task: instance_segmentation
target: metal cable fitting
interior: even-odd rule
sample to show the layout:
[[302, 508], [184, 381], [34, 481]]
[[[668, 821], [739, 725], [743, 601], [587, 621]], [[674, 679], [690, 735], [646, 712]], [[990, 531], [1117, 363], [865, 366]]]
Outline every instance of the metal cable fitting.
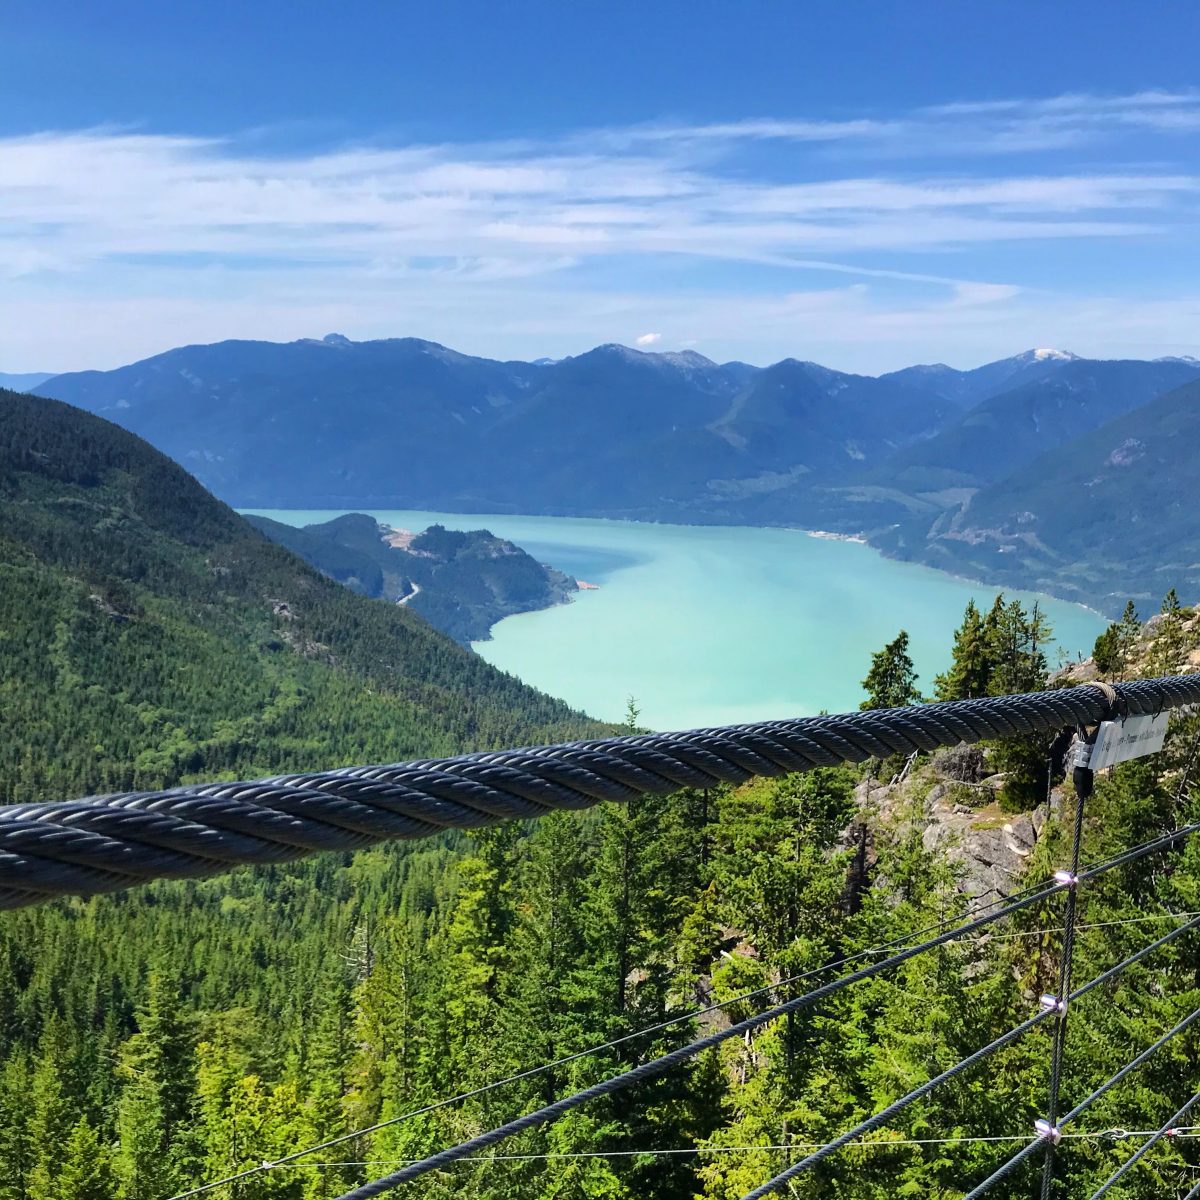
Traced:
[[1043, 1119], [1037, 1119], [1034, 1124], [1035, 1133], [1038, 1139], [1056, 1146], [1060, 1143], [1062, 1136], [1061, 1128]]

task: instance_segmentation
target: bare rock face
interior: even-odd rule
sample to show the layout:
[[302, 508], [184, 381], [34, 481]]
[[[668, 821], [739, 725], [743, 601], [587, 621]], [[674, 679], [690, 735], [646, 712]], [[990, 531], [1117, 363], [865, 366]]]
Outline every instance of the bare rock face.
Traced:
[[937, 751], [931, 760], [931, 768], [935, 774], [941, 778], [968, 783], [978, 783], [988, 774], [983, 747], [965, 744]]
[[928, 822], [923, 834], [923, 844], [928, 851], [938, 851], [961, 869], [960, 889], [970, 897], [989, 899], [1010, 894], [1020, 888], [1029, 860], [1047, 817], [1044, 804], [1032, 814], [997, 815], [991, 805], [980, 811], [967, 804], [950, 802], [943, 796], [934, 799], [932, 793], [926, 814]]
[[1029, 814], [1008, 814], [1001, 811], [996, 800], [1006, 777], [987, 773], [986, 757], [974, 748], [976, 754], [938, 753], [920, 776], [900, 784], [885, 784], [872, 780], [861, 780], [856, 791], [859, 819], [843, 833], [843, 848], [856, 852], [849, 892], [875, 867], [875, 831], [912, 818], [914, 802], [921, 804], [923, 822], [922, 841], [926, 851], [938, 853], [959, 871], [959, 889], [968, 896], [988, 900], [1012, 894], [1023, 886], [1029, 860], [1049, 821], [1061, 805], [1061, 796], [1055, 791], [1049, 805], [1043, 803]]

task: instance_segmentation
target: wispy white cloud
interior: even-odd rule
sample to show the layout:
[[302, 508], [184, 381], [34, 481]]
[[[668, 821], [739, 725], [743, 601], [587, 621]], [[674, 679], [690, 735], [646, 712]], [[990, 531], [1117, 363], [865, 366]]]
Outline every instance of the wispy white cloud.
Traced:
[[[203, 335], [166, 324], [162, 314], [225, 306], [202, 326], [228, 328], [227, 314], [259, 311], [242, 332], [268, 337], [291, 302], [296, 335], [313, 331], [306, 321], [331, 307], [351, 329], [405, 332], [414, 313], [445, 323], [425, 335], [469, 342], [474, 320], [492, 330], [532, 323], [551, 336], [565, 323], [597, 341], [636, 327], [659, 329], [665, 345], [714, 337], [702, 314], [737, 306], [775, 336], [804, 308], [832, 326], [841, 319], [886, 341], [890, 314], [938, 312], [956, 330], [1036, 304], [1021, 272], [1022, 248], [980, 271], [974, 257], [986, 249], [1188, 236], [1197, 216], [1200, 179], [1165, 152], [1200, 128], [1200, 93], [1147, 92], [1125, 97], [1077, 96], [944, 105], [895, 116], [837, 120], [761, 119], [702, 124], [663, 123], [594, 131], [551, 140], [458, 145], [356, 146], [305, 154], [272, 154], [255, 142], [94, 129], [0, 139], [0, 271], [8, 304], [0, 328], [0, 366], [37, 365], [12, 349], [62, 341], [54, 366], [73, 353], [64, 322], [42, 329], [51, 304], [143, 305], [161, 346]], [[1027, 154], [1050, 145], [1089, 145], [1114, 138], [1114, 165], [1061, 167]], [[738, 273], [786, 270], [768, 294], [747, 298]], [[851, 287], [800, 292], [794, 280], [811, 273], [857, 278]], [[1121, 139], [1133, 131], [1154, 139], [1156, 159], [1140, 167]], [[141, 350], [142, 329], [116, 340]], [[669, 328], [656, 314], [677, 314]]]
[[636, 337], [635, 342], [636, 346], [643, 348], [654, 346], [662, 340], [662, 334], [655, 332], [649, 332]]

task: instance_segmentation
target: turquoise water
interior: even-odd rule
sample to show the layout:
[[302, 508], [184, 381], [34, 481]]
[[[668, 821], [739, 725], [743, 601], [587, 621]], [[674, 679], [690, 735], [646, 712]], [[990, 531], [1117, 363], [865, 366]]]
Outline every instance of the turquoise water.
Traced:
[[[493, 629], [493, 639], [475, 647], [488, 661], [598, 717], [621, 720], [628, 696], [635, 696], [644, 726], [668, 729], [843, 711], [857, 707], [871, 654], [902, 629], [908, 630], [922, 689], [931, 690], [933, 677], [948, 665], [950, 637], [969, 598], [989, 607], [996, 589], [976, 586], [921, 566], [890, 561], [864, 545], [814, 537], [800, 531], [738, 527], [696, 527], [585, 519], [373, 510], [372, 515], [394, 527], [420, 530], [435, 522], [457, 529], [485, 528], [515, 542], [539, 559], [600, 587], [579, 593], [572, 604], [506, 618]], [[1043, 604], [1064, 652], [1088, 651], [1106, 622], [1084, 607], [1026, 593], [1011, 593]], [[339, 513], [329, 511], [251, 510], [296, 525], [325, 521]]]

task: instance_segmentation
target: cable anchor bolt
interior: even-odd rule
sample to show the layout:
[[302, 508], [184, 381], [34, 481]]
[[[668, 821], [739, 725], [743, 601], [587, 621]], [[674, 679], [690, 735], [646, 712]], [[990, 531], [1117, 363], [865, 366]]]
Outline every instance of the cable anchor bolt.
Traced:
[[1038, 1119], [1034, 1125], [1035, 1133], [1040, 1140], [1048, 1141], [1053, 1145], [1058, 1145], [1061, 1140], [1062, 1134], [1058, 1127], [1043, 1119]]

